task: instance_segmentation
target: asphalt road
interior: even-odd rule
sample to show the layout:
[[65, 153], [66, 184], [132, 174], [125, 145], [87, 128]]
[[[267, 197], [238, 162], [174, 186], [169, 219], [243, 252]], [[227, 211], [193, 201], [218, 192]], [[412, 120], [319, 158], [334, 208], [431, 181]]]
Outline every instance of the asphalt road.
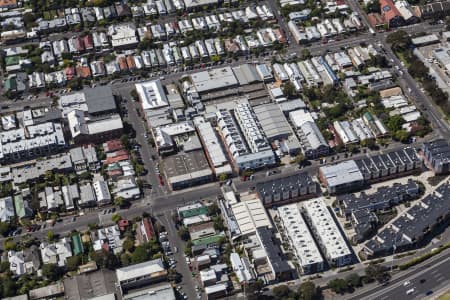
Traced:
[[[399, 299], [425, 299], [427, 298], [425, 294], [429, 291], [436, 291], [450, 284], [450, 252], [447, 248], [447, 250], [431, 258], [423, 263], [413, 267], [393, 277], [388, 286], [378, 286], [368, 291], [351, 296], [347, 299], [354, 300], [358, 300], [365, 299], [370, 300]], [[407, 295], [406, 291], [413, 288], [415, 289], [414, 293]], [[411, 283], [407, 285], [404, 285], [407, 280]], [[421, 283], [424, 279], [426, 280], [422, 283]]]
[[194, 286], [199, 286], [199, 283], [193, 278], [188, 266], [186, 262], [184, 254], [185, 244], [180, 238], [172, 220], [172, 211], [167, 211], [163, 214], [156, 218], [165, 226], [168, 236], [169, 242], [173, 252], [175, 247], [179, 250], [171, 256], [176, 260], [176, 270], [181, 276], [181, 282], [177, 285], [182, 287], [180, 291], [186, 293], [188, 299], [197, 299], [197, 293]]

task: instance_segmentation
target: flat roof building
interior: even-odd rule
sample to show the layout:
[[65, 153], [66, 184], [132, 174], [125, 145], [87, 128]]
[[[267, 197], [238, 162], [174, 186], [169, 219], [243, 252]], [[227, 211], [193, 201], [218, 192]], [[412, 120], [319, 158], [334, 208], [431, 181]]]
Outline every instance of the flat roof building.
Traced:
[[162, 259], [157, 259], [149, 261], [117, 269], [116, 272], [117, 280], [121, 290], [122, 294], [126, 294], [130, 290], [142, 287], [159, 282], [163, 281], [167, 279], [167, 271], [164, 266]]
[[247, 103], [240, 103], [234, 110], [234, 114], [239, 125], [242, 133], [244, 134], [247, 144], [249, 147], [251, 152], [254, 153], [270, 149], [270, 146], [262, 128], [261, 127], [260, 123], [257, 122], [257, 118], [251, 106]]
[[218, 138], [217, 134], [212, 126], [210, 122], [206, 121], [203, 117], [194, 117], [194, 123], [196, 127], [201, 141], [205, 150], [205, 153], [210, 165], [213, 169], [216, 176], [222, 174], [228, 174], [233, 173], [227, 157], [221, 143]]
[[302, 215], [298, 204], [290, 204], [278, 208], [279, 216], [284, 227], [291, 244], [291, 246], [298, 260], [301, 270], [303, 274], [310, 274], [323, 271], [325, 266], [325, 262], [322, 257], [319, 249]]
[[190, 75], [191, 81], [195, 89], [199, 94], [206, 93], [218, 90], [224, 89], [233, 88], [238, 86], [238, 82], [230, 66], [218, 68], [196, 73]]
[[141, 289], [134, 291], [132, 291], [125, 295], [123, 295], [123, 300], [175, 300], [176, 298], [174, 290], [170, 283], [161, 283], [163, 284], [153, 285], [147, 288]]
[[352, 190], [361, 188], [364, 183], [364, 179], [363, 175], [354, 160], [349, 160], [333, 165], [327, 166], [323, 166], [319, 168], [319, 178], [326, 187], [329, 193], [334, 194]]
[[364, 245], [363, 252], [367, 257], [373, 257], [392, 254], [395, 246], [396, 253], [402, 252], [418, 246], [425, 237], [434, 234], [434, 230], [438, 225], [446, 222], [450, 216], [450, 184], [447, 180], [432, 193], [427, 195], [416, 204], [396, 218], [391, 224], [386, 227]]
[[322, 198], [318, 198], [310, 200], [301, 203], [303, 213], [320, 247], [328, 262], [331, 266], [340, 267], [351, 263], [352, 261], [353, 255], [344, 237]]
[[440, 139], [424, 143], [422, 146], [422, 151], [425, 158], [427, 162], [436, 174], [448, 174], [450, 171], [450, 147], [449, 142], [443, 139]]
[[240, 232], [240, 236], [244, 237], [255, 234], [257, 228], [262, 226], [272, 228], [272, 225], [268, 215], [260, 199], [256, 198], [254, 194], [250, 194], [248, 195], [242, 195], [241, 201], [233, 204], [231, 204], [231, 210], [235, 219]]
[[256, 106], [253, 109], [260, 124], [269, 142], [276, 140], [280, 141], [286, 139], [290, 136], [294, 135], [292, 130], [280, 108], [277, 104], [271, 103], [273, 104], [267, 104]]
[[150, 81], [134, 84], [138, 95], [141, 102], [142, 108], [144, 110], [149, 110], [169, 106], [167, 97], [160, 80], [153, 80], [155, 81]]
[[168, 182], [173, 190], [181, 189], [187, 187], [206, 183], [211, 181], [213, 173], [210, 168], [207, 160], [202, 150], [196, 150], [185, 153], [181, 153], [164, 158], [164, 163], [165, 175]]
[[293, 175], [287, 177], [283, 177], [258, 183], [255, 190], [258, 196], [266, 207], [268, 206], [279, 205], [312, 197], [317, 193], [317, 184], [308, 173], [304, 172]]

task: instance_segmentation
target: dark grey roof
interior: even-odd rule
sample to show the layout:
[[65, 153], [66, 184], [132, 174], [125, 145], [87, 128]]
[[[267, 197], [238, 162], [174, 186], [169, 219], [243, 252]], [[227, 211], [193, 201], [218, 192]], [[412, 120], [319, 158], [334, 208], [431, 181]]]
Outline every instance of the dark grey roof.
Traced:
[[267, 227], [260, 227], [256, 229], [262, 245], [261, 245], [265, 250], [269, 260], [273, 268], [275, 273], [283, 273], [291, 271], [291, 267], [289, 265], [285, 259], [284, 261], [280, 255], [281, 251], [279, 247], [274, 243], [272, 231]]
[[419, 186], [414, 180], [408, 180], [407, 184], [402, 184], [396, 183], [389, 187], [387, 186], [379, 187], [375, 193], [371, 194], [365, 194], [363, 191], [358, 198], [353, 194], [347, 194], [338, 197], [339, 202], [341, 202], [346, 213], [348, 214], [355, 211], [368, 209], [373, 210], [377, 210], [389, 208], [397, 202], [404, 201], [408, 197], [414, 197], [418, 195]]
[[415, 150], [411, 148], [405, 148], [404, 151], [413, 162], [419, 162], [420, 160]]
[[412, 207], [402, 215], [395, 220], [391, 225], [383, 230], [374, 238], [365, 244], [365, 249], [376, 255], [392, 252], [394, 244], [397, 248], [410, 247], [422, 239], [429, 229], [433, 228], [441, 218], [450, 215], [450, 183], [447, 181], [436, 189], [434, 193], [428, 195], [417, 204]]
[[391, 160], [388, 156], [387, 154], [383, 154], [379, 156], [380, 158], [386, 166], [386, 167], [390, 169], [391, 168], [395, 167], [395, 166]]
[[259, 183], [256, 186], [256, 191], [260, 194], [267, 193], [273, 191], [273, 193], [280, 193], [282, 189], [283, 191], [292, 190], [297, 190], [300, 186], [306, 187], [315, 184], [310, 175], [306, 172], [296, 174], [286, 177], [279, 178]]
[[110, 86], [99, 86], [95, 88], [84, 89], [84, 93], [88, 107], [88, 114], [97, 114], [103, 112], [107, 112], [116, 110], [116, 105], [114, 97], [112, 93], [112, 90]]

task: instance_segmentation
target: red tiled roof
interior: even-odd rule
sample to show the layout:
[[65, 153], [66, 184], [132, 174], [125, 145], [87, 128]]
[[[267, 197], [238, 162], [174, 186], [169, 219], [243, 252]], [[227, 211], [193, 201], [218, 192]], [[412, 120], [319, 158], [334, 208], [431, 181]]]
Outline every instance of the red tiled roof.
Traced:
[[150, 239], [154, 238], [155, 236], [154, 229], [152, 224], [147, 217], [142, 220], [142, 224], [143, 226], [145, 231], [145, 235]]
[[115, 157], [120, 156], [127, 155], [130, 153], [126, 150], [122, 149], [119, 150], [114, 152], [112, 155], [110, 153], [110, 157]]
[[76, 76], [76, 72], [75, 68], [71, 67], [66, 67], [64, 71], [65, 71], [66, 76], [67, 80], [71, 80], [72, 79]]
[[123, 146], [120, 140], [110, 140], [104, 143], [104, 151], [107, 152], [113, 152], [119, 150], [120, 150], [124, 147]]
[[105, 161], [104, 159], [104, 164], [108, 165], [109, 164], [125, 160], [129, 160], [129, 155], [120, 155], [122, 156], [108, 157]]
[[89, 67], [87, 66], [80, 66], [76, 67], [76, 70], [78, 77], [85, 78], [87, 78], [91, 76], [91, 71]]
[[393, 1], [391, 0], [379, 0], [381, 11], [384, 17], [387, 22], [390, 22], [391, 19], [401, 16]]
[[122, 169], [117, 169], [109, 171], [108, 172], [108, 176], [110, 177], [119, 176], [123, 175], [123, 173]]
[[93, 47], [93, 39], [91, 35], [89, 34], [84, 37], [83, 36], [83, 41], [86, 49], [92, 49]]
[[126, 59], [126, 63], [127, 61], [128, 68], [133, 69], [136, 67], [135, 64], [134, 57], [132, 56], [127, 56]]
[[375, 27], [380, 26], [385, 24], [385, 20], [384, 19], [380, 14], [376, 13], [371, 13], [369, 14], [368, 15], [368, 20], [372, 27]]
[[79, 37], [75, 37], [73, 38], [75, 46], [77, 50], [77, 51], [81, 52], [84, 51], [85, 47], [84, 46], [83, 38]]
[[127, 70], [128, 68], [128, 67], [125, 57], [119, 57], [118, 61], [119, 65], [119, 68], [122, 70]]

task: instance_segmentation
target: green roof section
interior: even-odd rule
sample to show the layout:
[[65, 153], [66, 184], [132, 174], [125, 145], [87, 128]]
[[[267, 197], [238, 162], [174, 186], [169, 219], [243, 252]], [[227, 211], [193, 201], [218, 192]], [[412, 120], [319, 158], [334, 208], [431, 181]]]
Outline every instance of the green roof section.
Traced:
[[21, 194], [19, 194], [14, 196], [14, 204], [17, 216], [20, 218], [24, 218], [26, 215], [23, 198]]
[[207, 215], [208, 213], [208, 208], [204, 206], [196, 208], [194, 208], [182, 211], [183, 212], [180, 212], [182, 218], [187, 218], [202, 215]]
[[70, 238], [72, 238], [73, 248], [74, 255], [77, 255], [83, 253], [83, 245], [79, 234], [75, 234]]
[[218, 243], [224, 236], [223, 232], [218, 234], [214, 235], [197, 239], [196, 240], [192, 240], [192, 244], [195, 246], [204, 245], [208, 245], [216, 243]]
[[5, 91], [12, 90], [16, 90], [17, 88], [17, 83], [15, 79], [16, 78], [7, 78], [3, 83], [4, 89]]
[[373, 117], [370, 112], [366, 112], [364, 115], [368, 121], [373, 121]]
[[13, 56], [5, 57], [5, 65], [8, 66], [17, 65], [19, 62], [20, 57], [17, 55]]

